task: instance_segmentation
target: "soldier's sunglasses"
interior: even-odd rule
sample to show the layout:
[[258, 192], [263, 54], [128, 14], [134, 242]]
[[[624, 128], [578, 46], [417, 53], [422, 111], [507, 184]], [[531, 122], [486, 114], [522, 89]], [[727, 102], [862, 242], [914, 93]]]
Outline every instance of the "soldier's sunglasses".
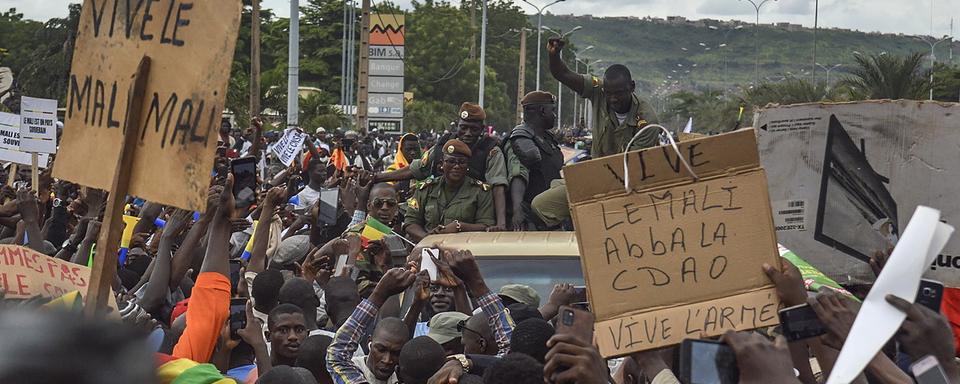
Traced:
[[384, 198], [376, 198], [373, 202], [374, 207], [378, 208], [382, 208], [385, 206], [388, 208], [392, 208], [398, 205], [398, 200], [394, 199]]

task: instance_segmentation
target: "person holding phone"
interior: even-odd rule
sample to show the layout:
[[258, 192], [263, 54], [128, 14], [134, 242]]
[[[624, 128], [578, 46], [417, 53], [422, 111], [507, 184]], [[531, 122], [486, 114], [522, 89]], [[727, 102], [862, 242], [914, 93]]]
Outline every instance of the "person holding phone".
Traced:
[[404, 223], [404, 230], [413, 241], [418, 241], [430, 234], [452, 233], [478, 231], [484, 231], [497, 224], [494, 208], [493, 194], [489, 185], [468, 176], [469, 165], [472, 152], [469, 146], [462, 141], [455, 139], [446, 142], [443, 147], [442, 177], [428, 179], [422, 183], [407, 202], [408, 207]]

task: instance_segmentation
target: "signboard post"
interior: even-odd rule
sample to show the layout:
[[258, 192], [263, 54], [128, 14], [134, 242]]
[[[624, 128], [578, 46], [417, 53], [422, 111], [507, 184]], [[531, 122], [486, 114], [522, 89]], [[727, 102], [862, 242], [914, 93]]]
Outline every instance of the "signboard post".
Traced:
[[[625, 172], [624, 156], [617, 155], [575, 164], [564, 168], [571, 211], [575, 224], [592, 311], [596, 314], [595, 335], [601, 354], [607, 358], [681, 343], [682, 339], [715, 336], [730, 330], [744, 330], [776, 324], [778, 302], [775, 289], [761, 268], [764, 263], [779, 267], [765, 174], [759, 163], [754, 130], [743, 130], [716, 136], [679, 143], [679, 152], [690, 166], [694, 175], [684, 167], [676, 151], [668, 145], [627, 154], [629, 172]], [[629, 182], [629, 193], [625, 187], [625, 177]]]
[[52, 99], [44, 99], [23, 96], [21, 100], [21, 119], [19, 137], [19, 144], [20, 150], [31, 154], [31, 162], [32, 188], [37, 189], [39, 185], [39, 160], [38, 153], [54, 154], [57, 150], [56, 112], [57, 108], [57, 101]]
[[[109, 12], [121, 4], [122, 0], [85, 1], [82, 8], [67, 96], [65, 129], [53, 176], [87, 186], [110, 191], [90, 280], [91, 290], [86, 298], [85, 310], [89, 315], [102, 311], [111, 291], [110, 286], [115, 274], [121, 230], [123, 203], [127, 195], [135, 195], [150, 201], [192, 210], [204, 209], [210, 174], [213, 165], [217, 136], [240, 18], [241, 2], [237, 0], [186, 3], [175, 0], [155, 0], [122, 12]], [[205, 70], [188, 71], [184, 68], [201, 68]]]
[[371, 14], [369, 59], [368, 129], [377, 129], [383, 132], [401, 133], [404, 101], [404, 25], [405, 17], [401, 14]]

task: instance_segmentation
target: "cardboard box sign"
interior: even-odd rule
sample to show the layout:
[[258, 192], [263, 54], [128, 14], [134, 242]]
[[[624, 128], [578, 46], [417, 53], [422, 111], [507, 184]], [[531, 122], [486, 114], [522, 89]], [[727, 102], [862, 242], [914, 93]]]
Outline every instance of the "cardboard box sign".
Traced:
[[[26, 247], [13, 245], [0, 245], [0, 290], [4, 290], [6, 299], [27, 299], [37, 296], [56, 298], [73, 291], [79, 291], [81, 295], [85, 297], [89, 288], [90, 268], [48, 256]], [[117, 309], [115, 299], [111, 296], [108, 303], [111, 308]]]
[[[171, 0], [136, 1], [112, 0], [84, 0], [82, 8], [66, 98], [66, 116], [60, 150], [54, 166], [54, 176], [91, 187], [109, 190], [116, 166], [132, 167], [129, 193], [150, 201], [192, 210], [204, 210], [214, 157], [240, 18], [241, 0], [195, 1]], [[144, 55], [152, 58], [141, 111], [141, 122], [125, 122], [132, 85], [132, 77]], [[134, 159], [130, 164], [118, 164], [124, 129], [129, 126], [140, 131]]]
[[[919, 204], [940, 209], [942, 220], [955, 226], [960, 219], [960, 206], [956, 203], [960, 188], [960, 152], [956, 149], [960, 138], [960, 104], [901, 100], [877, 100], [851, 103], [817, 103], [770, 107], [760, 111], [756, 118], [762, 165], [767, 172], [775, 226], [780, 243], [841, 284], [869, 283], [876, 279], [866, 260], [877, 251], [885, 251], [897, 242], [908, 220]], [[953, 237], [925, 273], [924, 277], [940, 281], [949, 287], [960, 287], [960, 241]]]
[[611, 156], [569, 166], [564, 169], [592, 311], [596, 314], [595, 337], [602, 355], [610, 357], [677, 344], [683, 339], [719, 335], [728, 330], [743, 330], [777, 324], [778, 301], [772, 284], [761, 269], [764, 262], [778, 267], [779, 263], [764, 170], [760, 167], [755, 132], [750, 128], [712, 137], [696, 139], [678, 144], [679, 150], [699, 178], [696, 182], [679, 161], [676, 153], [670, 145], [628, 153], [631, 193], [625, 193], [623, 155]]

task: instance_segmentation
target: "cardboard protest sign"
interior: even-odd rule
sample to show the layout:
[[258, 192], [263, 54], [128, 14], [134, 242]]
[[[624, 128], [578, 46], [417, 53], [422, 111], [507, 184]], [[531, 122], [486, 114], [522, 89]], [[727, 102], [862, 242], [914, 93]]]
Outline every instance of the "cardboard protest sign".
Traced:
[[[29, 248], [15, 245], [0, 245], [0, 287], [4, 290], [6, 299], [25, 299], [37, 296], [55, 298], [72, 291], [79, 291], [81, 295], [86, 296], [91, 268], [44, 255]], [[115, 299], [111, 299], [111, 307], [116, 308]]]
[[764, 171], [759, 164], [754, 130], [739, 130], [731, 133], [679, 143], [679, 150], [699, 178], [695, 182], [671, 146], [657, 147], [627, 154], [631, 192], [625, 192], [623, 155], [611, 156], [568, 166], [564, 170], [592, 312], [596, 313], [595, 336], [602, 355], [610, 357], [677, 344], [683, 339], [719, 335], [730, 329], [741, 330], [777, 324], [778, 301], [772, 284], [762, 270], [762, 264], [779, 265]]
[[57, 131], [56, 127], [57, 117], [57, 101], [52, 99], [44, 99], [22, 96], [21, 101], [20, 150], [24, 152], [41, 153], [57, 153]]
[[[960, 153], [955, 145], [960, 139], [960, 105], [953, 103], [884, 100], [834, 104], [822, 103], [774, 106], [761, 110], [755, 117], [762, 163], [769, 175], [768, 183], [779, 242], [841, 284], [869, 283], [875, 279], [867, 261], [877, 251], [887, 251], [897, 243], [909, 216], [920, 204], [941, 210], [942, 219], [949, 223], [960, 222], [960, 206], [955, 203], [960, 190], [956, 181], [960, 176]], [[943, 282], [947, 287], [960, 287], [960, 241], [952, 239], [923, 276]]]
[[287, 129], [281, 138], [272, 148], [273, 152], [284, 166], [289, 166], [302, 151], [303, 142], [307, 138], [306, 134], [295, 129]]
[[[129, 2], [121, 0], [85, 0], [82, 9], [67, 94], [65, 129], [53, 176], [95, 188], [110, 189], [115, 167], [132, 167], [129, 193], [156, 202], [193, 210], [202, 210], [205, 204], [209, 173], [212, 168], [228, 78], [233, 57], [241, 9], [241, 0], [201, 1], [163, 0]], [[143, 56], [150, 56], [151, 63], [140, 115], [143, 121], [124, 122], [131, 95], [132, 78]], [[141, 131], [132, 164], [117, 164], [125, 127]]]
[[[18, 164], [31, 165], [31, 154], [19, 151], [20, 145], [20, 126], [21, 116], [4, 112], [0, 112], [0, 161], [17, 163]], [[46, 168], [49, 160], [49, 155], [45, 153], [39, 154], [39, 168]]]

